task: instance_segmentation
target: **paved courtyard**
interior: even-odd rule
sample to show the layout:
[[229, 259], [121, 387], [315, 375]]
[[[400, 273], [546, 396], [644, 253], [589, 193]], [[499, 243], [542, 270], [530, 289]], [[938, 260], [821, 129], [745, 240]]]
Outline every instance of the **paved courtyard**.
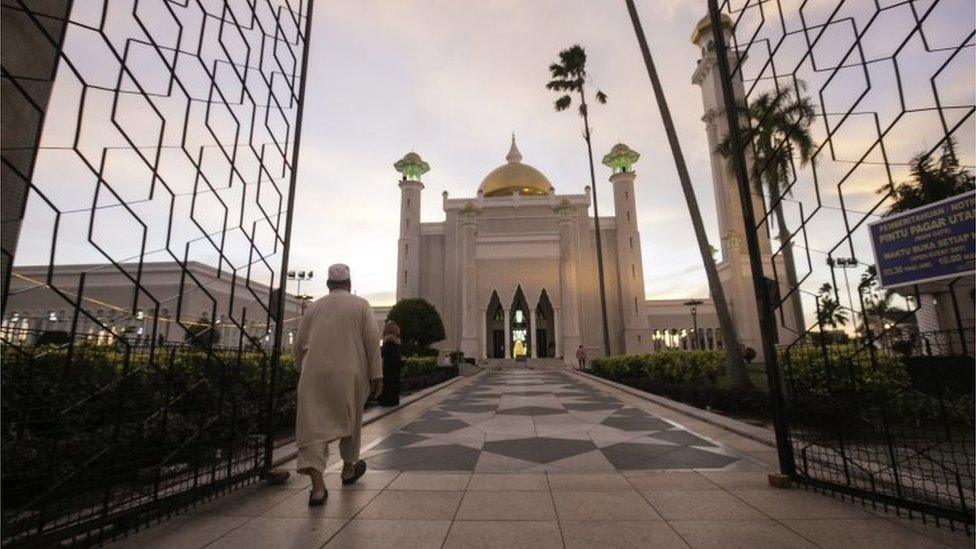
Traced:
[[478, 375], [407, 406], [364, 428], [365, 458], [371, 469], [357, 485], [341, 487], [336, 462], [327, 478], [331, 496], [324, 507], [308, 509], [306, 477], [293, 475], [286, 486], [251, 486], [207, 504], [180, 517], [121, 541], [118, 547], [345, 547], [349, 548], [478, 547], [723, 547], [972, 547], [971, 539], [811, 492], [770, 488], [765, 480], [776, 452], [767, 446], [573, 374], [561, 371], [518, 370]]

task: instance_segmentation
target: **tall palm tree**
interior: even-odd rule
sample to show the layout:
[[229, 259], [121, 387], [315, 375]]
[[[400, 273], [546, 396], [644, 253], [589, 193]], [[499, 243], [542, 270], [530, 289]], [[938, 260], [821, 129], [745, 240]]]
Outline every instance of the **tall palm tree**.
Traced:
[[909, 179], [893, 186], [885, 184], [877, 190], [878, 194], [887, 195], [890, 191], [895, 201], [885, 215], [902, 212], [954, 196], [974, 189], [973, 177], [967, 169], [960, 166], [955, 149], [955, 141], [951, 136], [943, 143], [941, 156], [936, 162], [930, 153], [919, 153], [912, 159]]
[[[606, 357], [610, 355], [610, 342], [607, 320], [606, 297], [601, 234], [591, 139], [591, 132], [588, 120], [588, 105], [586, 99], [585, 86], [587, 82], [586, 54], [584, 49], [578, 44], [559, 52], [559, 62], [550, 65], [549, 70], [552, 78], [546, 85], [547, 89], [559, 92], [563, 94], [554, 102], [555, 111], [564, 111], [571, 106], [573, 98], [571, 94], [577, 95], [580, 103], [578, 110], [585, 126], [583, 135], [587, 148], [591, 181], [591, 191], [594, 211], [595, 231], [599, 284], [604, 351]], [[599, 104], [606, 104], [607, 95], [598, 89], [593, 97]]]
[[875, 265], [870, 265], [861, 276], [858, 286], [858, 292], [862, 298], [864, 321], [858, 330], [867, 334], [881, 334], [886, 331], [886, 325], [892, 325], [896, 328], [900, 325], [907, 325], [912, 323], [910, 311], [891, 303], [897, 294], [893, 290], [879, 288], [877, 281], [877, 271]]
[[839, 326], [846, 326], [848, 319], [847, 314], [836, 297], [833, 286], [829, 283], [824, 283], [819, 290], [817, 297], [817, 321], [821, 332], [824, 332], [824, 326], [829, 326], [835, 329]]
[[[767, 193], [773, 206], [779, 242], [782, 247], [785, 272], [789, 289], [796, 289], [790, 298], [790, 306], [797, 323], [797, 334], [805, 331], [804, 318], [795, 261], [792, 249], [791, 234], [786, 222], [782, 203], [784, 194], [790, 194], [789, 181], [794, 156], [799, 159], [800, 166], [806, 166], [811, 160], [816, 145], [809, 130], [816, 111], [809, 99], [801, 94], [804, 86], [800, 81], [798, 89], [788, 88], [777, 91], [764, 92], [753, 99], [748, 106], [740, 106], [740, 115], [752, 130], [745, 135], [751, 142], [752, 171], [751, 178], [758, 194]], [[728, 158], [733, 152], [730, 136], [718, 145], [718, 151]]]
[[727, 370], [733, 386], [738, 389], [747, 389], [752, 387], [740, 349], [739, 341], [719, 277], [711, 246], [710, 247], [699, 207], [669, 109], [633, 0], [625, 0], [661, 115], [693, 226], [700, 254], [705, 270], [711, 296], [713, 301], [725, 344], [725, 361]]

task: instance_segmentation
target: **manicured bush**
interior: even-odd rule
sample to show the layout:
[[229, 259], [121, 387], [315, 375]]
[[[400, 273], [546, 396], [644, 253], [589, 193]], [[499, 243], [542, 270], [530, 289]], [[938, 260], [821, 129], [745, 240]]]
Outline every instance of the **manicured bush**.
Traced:
[[434, 349], [430, 355], [430, 345], [446, 337], [442, 320], [436, 309], [428, 302], [419, 298], [412, 298], [399, 301], [390, 310], [388, 318], [397, 323], [401, 330], [401, 346], [404, 356], [436, 356], [438, 352]]
[[[189, 346], [121, 347], [80, 343], [69, 349], [54, 344], [20, 350], [5, 344], [0, 369], [0, 438], [4, 442], [1, 462], [4, 504], [12, 511], [63, 478], [80, 479], [66, 484], [63, 493], [80, 497], [86, 486], [152, 485], [158, 467], [175, 477], [195, 467], [225, 466], [228, 459], [258, 459], [266, 432], [270, 354], [259, 350], [214, 349], [204, 350]], [[290, 353], [281, 354], [272, 419], [275, 438], [287, 437], [294, 428], [299, 372]], [[438, 368], [434, 357], [404, 360], [402, 391], [417, 390], [457, 376], [457, 368]]]
[[457, 367], [453, 366], [444, 367], [438, 366], [436, 357], [405, 357], [403, 361], [403, 366], [401, 372], [401, 391], [405, 392], [419, 390], [440, 383], [457, 375], [458, 371]]
[[[974, 401], [972, 393], [944, 391], [939, 395], [915, 386], [901, 357], [876, 353], [873, 358], [864, 347], [853, 345], [829, 345], [825, 346], [799, 346], [779, 351], [779, 364], [785, 399], [791, 422], [796, 425], [831, 425], [839, 422], [851, 424], [850, 417], [860, 417], [865, 429], [881, 421], [913, 428], [947, 420], [952, 426], [973, 427]], [[743, 416], [771, 419], [772, 415], [768, 392], [758, 389], [739, 391], [731, 389], [723, 366], [724, 356], [720, 351], [664, 351], [653, 354], [617, 356], [592, 360], [592, 372], [602, 377], [697, 406]]]

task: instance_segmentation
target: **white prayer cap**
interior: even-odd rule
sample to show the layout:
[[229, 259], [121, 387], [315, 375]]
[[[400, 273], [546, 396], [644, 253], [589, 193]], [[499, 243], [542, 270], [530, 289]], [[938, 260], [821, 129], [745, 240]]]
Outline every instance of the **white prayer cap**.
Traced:
[[350, 270], [347, 264], [338, 263], [331, 265], [328, 269], [328, 281], [341, 282], [350, 280]]

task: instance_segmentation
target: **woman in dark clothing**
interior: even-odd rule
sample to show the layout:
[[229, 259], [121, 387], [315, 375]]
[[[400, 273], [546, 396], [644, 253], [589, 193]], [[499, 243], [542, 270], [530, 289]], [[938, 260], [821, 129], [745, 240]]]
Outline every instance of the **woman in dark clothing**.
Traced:
[[400, 338], [400, 330], [397, 324], [391, 320], [387, 320], [384, 330], [383, 341], [381, 350], [383, 365], [383, 391], [380, 400], [380, 406], [395, 406], [399, 404], [401, 361]]

